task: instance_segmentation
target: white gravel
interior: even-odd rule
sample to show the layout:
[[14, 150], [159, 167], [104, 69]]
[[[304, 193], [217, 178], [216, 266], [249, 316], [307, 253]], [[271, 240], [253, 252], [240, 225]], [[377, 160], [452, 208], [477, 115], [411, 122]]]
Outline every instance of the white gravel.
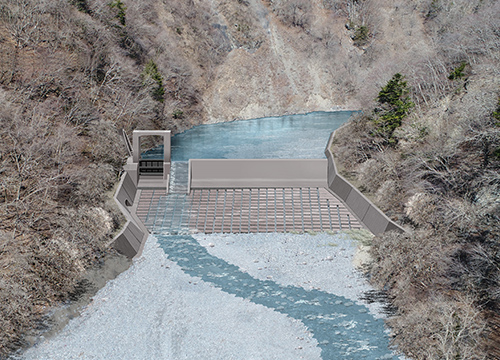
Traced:
[[239, 267], [253, 277], [262, 280], [270, 279], [279, 284], [299, 286], [307, 290], [316, 289], [347, 298], [360, 305], [366, 306], [375, 318], [383, 318], [380, 303], [367, 304], [367, 302], [359, 300], [363, 293], [373, 289], [368, 283], [365, 277], [353, 265], [353, 257], [356, 251], [357, 243], [343, 234], [332, 235], [324, 234], [311, 235], [307, 234], [289, 234], [261, 234], [257, 236], [250, 234], [194, 234], [193, 237], [205, 247], [209, 253]]
[[[226, 293], [198, 279], [185, 274], [180, 267], [168, 259], [154, 237], [150, 237], [146, 243], [143, 255], [127, 270], [100, 290], [80, 317], [73, 319], [63, 331], [52, 338], [43, 341], [23, 354], [22, 359], [56, 360], [85, 359], [119, 359], [128, 360], [137, 359], [152, 360], [167, 359], [171, 360], [182, 359], [284, 359], [320, 359], [321, 349], [301, 322], [262, 306]], [[227, 239], [223, 237], [210, 236], [214, 251], [220, 251]], [[226, 251], [232, 250], [229, 245]]]

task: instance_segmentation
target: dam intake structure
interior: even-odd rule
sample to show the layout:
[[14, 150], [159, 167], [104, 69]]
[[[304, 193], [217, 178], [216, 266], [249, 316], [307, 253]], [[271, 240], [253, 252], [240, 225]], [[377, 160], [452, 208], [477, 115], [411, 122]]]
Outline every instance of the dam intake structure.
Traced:
[[[129, 257], [135, 257], [140, 253], [148, 233], [177, 234], [207, 233], [253, 233], [282, 232], [301, 233], [334, 232], [344, 230], [366, 229], [375, 234], [391, 230], [405, 231], [392, 221], [337, 172], [330, 148], [334, 137], [332, 132], [325, 151], [326, 159], [309, 158], [289, 159], [195, 159], [171, 161], [171, 131], [146, 131], [136, 130], [133, 134], [133, 146], [128, 142], [128, 137], [124, 134], [130, 155], [124, 170], [123, 178], [115, 197], [128, 221], [123, 231], [115, 238], [114, 245], [116, 249]], [[158, 136], [162, 138], [163, 146], [141, 153], [141, 139], [145, 136]]]

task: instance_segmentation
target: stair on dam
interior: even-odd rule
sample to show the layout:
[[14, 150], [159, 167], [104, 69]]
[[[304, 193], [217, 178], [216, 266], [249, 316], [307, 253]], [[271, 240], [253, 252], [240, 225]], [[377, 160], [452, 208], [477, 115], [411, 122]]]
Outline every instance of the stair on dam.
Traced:
[[188, 188], [188, 180], [189, 162], [172, 162], [171, 166], [170, 175], [169, 194], [187, 194]]

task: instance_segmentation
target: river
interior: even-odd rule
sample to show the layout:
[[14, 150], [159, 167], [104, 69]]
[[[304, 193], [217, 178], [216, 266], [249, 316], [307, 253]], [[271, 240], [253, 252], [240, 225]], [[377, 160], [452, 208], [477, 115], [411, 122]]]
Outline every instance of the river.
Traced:
[[[132, 266], [102, 288], [78, 317], [72, 319], [64, 329], [55, 335], [41, 341], [22, 355], [22, 359], [281, 359], [398, 359], [389, 347], [388, 331], [384, 325], [383, 304], [367, 302], [361, 299], [371, 288], [361, 273], [354, 268], [352, 261], [358, 242], [348, 233], [330, 234], [189, 234], [169, 235], [169, 229], [159, 229], [147, 239], [143, 255], [134, 260]], [[172, 161], [186, 161], [190, 158], [321, 158], [330, 133], [349, 118], [350, 112], [321, 113], [203, 125], [174, 136], [172, 140]]]

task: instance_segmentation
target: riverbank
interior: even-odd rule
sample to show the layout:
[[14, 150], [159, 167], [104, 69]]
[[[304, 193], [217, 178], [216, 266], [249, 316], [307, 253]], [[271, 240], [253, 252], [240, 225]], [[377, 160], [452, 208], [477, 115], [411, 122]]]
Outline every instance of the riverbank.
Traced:
[[[314, 326], [285, 315], [279, 307], [273, 309], [257, 303], [250, 298], [235, 296], [219, 285], [190, 272], [197, 267], [185, 262], [194, 255], [187, 252], [188, 248], [178, 248], [169, 252], [171, 257], [179, 256], [175, 262], [169, 259], [163, 248], [174, 245], [172, 237], [157, 239], [151, 236], [147, 240], [143, 255], [128, 269], [101, 289], [79, 318], [73, 319], [61, 333], [28, 350], [20, 359], [106, 359], [123, 358], [146, 359], [184, 359], [188, 358], [207, 359], [321, 359], [321, 352], [329, 341], [317, 341], [318, 333], [310, 333]], [[234, 265], [243, 276], [271, 287], [276, 284], [284, 289], [295, 288], [318, 294], [331, 293], [346, 299], [340, 301], [342, 309], [351, 309], [360, 316], [372, 318], [372, 325], [378, 324], [382, 316], [379, 304], [366, 304], [359, 298], [371, 287], [351, 263], [357, 244], [344, 235], [319, 234], [315, 236], [306, 234], [213, 235], [195, 234], [199, 248], [209, 253], [200, 257], [216, 266], [217, 259]], [[358, 347], [350, 346], [351, 358], [367, 354], [360, 341]], [[338, 336], [333, 329], [331, 334], [342, 339], [341, 331], [348, 331], [354, 323], [350, 322], [340, 326]], [[382, 330], [380, 344], [387, 344], [387, 334]], [[285, 303], [292, 294], [277, 296]], [[257, 299], [261, 290], [256, 289]], [[378, 348], [377, 354], [385, 353]], [[229, 282], [238, 283], [236, 278]]]
[[120, 275], [100, 290], [80, 317], [72, 320], [61, 333], [29, 350], [19, 359], [120, 359], [218, 359], [249, 358], [270, 359], [274, 358], [291, 359], [320, 359], [317, 345], [303, 324], [266, 308], [235, 297], [184, 273], [181, 267], [168, 259], [155, 237], [149, 237], [142, 256], [135, 260], [131, 268]]
[[23, 349], [27, 349], [59, 334], [68, 324], [71, 320], [80, 316], [93, 301], [94, 296], [112, 280], [131, 267], [132, 261], [124, 256], [111, 251], [109, 254], [104, 255], [99, 264], [86, 270], [79, 278], [77, 283], [73, 290], [67, 296], [67, 300], [59, 305], [48, 309], [36, 322], [31, 331], [27, 333], [23, 340], [22, 348], [15, 353], [19, 354], [22, 353]]

